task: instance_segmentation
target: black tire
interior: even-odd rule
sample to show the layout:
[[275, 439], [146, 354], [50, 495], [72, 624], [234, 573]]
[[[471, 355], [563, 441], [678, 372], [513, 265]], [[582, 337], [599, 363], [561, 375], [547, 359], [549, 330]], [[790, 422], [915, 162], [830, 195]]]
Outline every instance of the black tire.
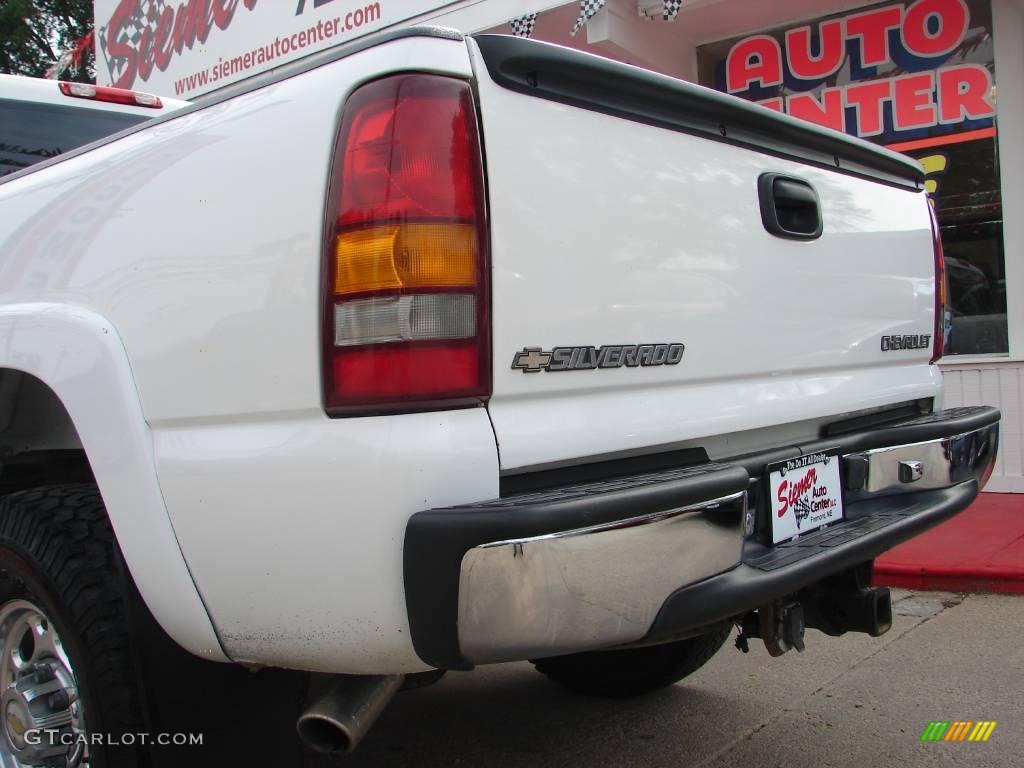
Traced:
[[[303, 751], [294, 726], [306, 694], [307, 676], [286, 670], [267, 669], [255, 674], [240, 666], [203, 660], [182, 649], [162, 630], [142, 600], [123, 561], [98, 490], [93, 484], [65, 484], [37, 488], [0, 497], [0, 607], [11, 600], [26, 599], [40, 607], [55, 625], [76, 674], [88, 732], [116, 738], [116, 746], [90, 746], [89, 768], [167, 768], [236, 765], [264, 768], [301, 764]], [[152, 739], [159, 734], [202, 734], [201, 745], [158, 745]], [[122, 735], [147, 733], [148, 744], [126, 742]], [[6, 737], [0, 734], [0, 749], [6, 749]]]
[[553, 681], [574, 692], [592, 696], [617, 698], [639, 696], [674, 684], [701, 668], [720, 649], [730, 633], [731, 624], [723, 624], [709, 633], [667, 644], [615, 651], [590, 652], [533, 661], [535, 667]]
[[[109, 734], [138, 733], [145, 730], [130, 643], [128, 606], [124, 591], [125, 572], [98, 490], [93, 485], [75, 484], [43, 487], [12, 494], [0, 500], [0, 607], [16, 600], [26, 600], [41, 608], [48, 620], [53, 622], [76, 675], [88, 732]], [[105, 748], [90, 745], [90, 768], [124, 768], [146, 764], [136, 745]], [[6, 737], [0, 735], [0, 749], [8, 749]]]

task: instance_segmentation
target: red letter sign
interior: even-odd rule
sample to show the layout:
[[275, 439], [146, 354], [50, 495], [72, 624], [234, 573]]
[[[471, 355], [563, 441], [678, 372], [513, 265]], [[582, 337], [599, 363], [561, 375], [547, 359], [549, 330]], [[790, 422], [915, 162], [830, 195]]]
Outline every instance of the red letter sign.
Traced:
[[818, 80], [826, 78], [840, 69], [844, 58], [843, 32], [841, 20], [823, 22], [819, 29], [820, 53], [819, 57], [812, 57], [810, 49], [811, 37], [811, 27], [805, 26], [790, 30], [786, 35], [786, 45], [790, 72], [797, 78], [807, 80]]
[[883, 132], [883, 105], [885, 101], [891, 99], [892, 89], [892, 80], [880, 80], [851, 85], [846, 88], [846, 105], [856, 107], [857, 121], [857, 136], [864, 137], [877, 135]]
[[124, 28], [130, 24], [131, 18], [136, 9], [136, 0], [123, 0], [119, 4], [111, 18], [106, 31], [107, 48], [111, 57], [125, 59], [125, 67], [121, 76], [112, 84], [116, 87], [123, 88], [131, 88], [135, 81], [137, 72], [136, 51], [130, 44], [118, 42], [118, 38]]
[[[969, 23], [969, 12], [963, 0], [919, 0], [908, 8], [903, 26], [903, 43], [909, 51], [918, 56], [928, 58], [942, 56], [954, 50], [964, 39], [968, 31]], [[937, 19], [937, 31], [933, 36], [929, 30], [929, 22], [932, 18]]]
[[890, 52], [888, 35], [889, 31], [900, 27], [903, 10], [902, 6], [891, 6], [848, 17], [845, 21], [847, 38], [860, 37], [860, 62], [862, 67], [869, 67], [881, 65], [890, 61]]
[[774, 38], [762, 35], [749, 38], [738, 43], [730, 52], [727, 59], [727, 88], [730, 93], [740, 92], [749, 89], [754, 82], [759, 81], [762, 88], [782, 84], [782, 57], [780, 45]]
[[968, 64], [939, 70], [939, 88], [940, 122], [944, 124], [957, 123], [969, 119], [981, 119], [994, 117], [996, 109], [988, 99], [992, 86], [991, 73], [982, 65]]
[[935, 76], [933, 72], [926, 72], [896, 78], [894, 82], [894, 126], [897, 131], [901, 131], [931, 127], [937, 125], [937, 112], [934, 101], [935, 87]]
[[844, 131], [844, 106], [841, 88], [828, 88], [823, 91], [820, 103], [812, 94], [799, 94], [788, 98], [788, 111], [790, 115], [827, 127], [840, 131]]

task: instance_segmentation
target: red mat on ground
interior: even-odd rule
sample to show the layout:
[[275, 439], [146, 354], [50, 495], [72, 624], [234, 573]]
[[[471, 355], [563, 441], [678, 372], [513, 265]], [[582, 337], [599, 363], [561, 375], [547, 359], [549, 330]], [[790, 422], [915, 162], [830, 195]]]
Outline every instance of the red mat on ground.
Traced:
[[1024, 494], [1005, 494], [983, 493], [972, 506], [954, 518], [891, 550], [875, 561], [875, 584], [920, 589], [959, 591], [982, 591], [1024, 593]]

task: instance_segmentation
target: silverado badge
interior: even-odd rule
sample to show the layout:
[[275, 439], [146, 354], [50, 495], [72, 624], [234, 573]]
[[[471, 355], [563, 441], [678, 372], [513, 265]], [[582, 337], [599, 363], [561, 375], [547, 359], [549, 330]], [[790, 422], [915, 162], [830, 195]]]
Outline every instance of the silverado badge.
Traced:
[[548, 352], [539, 347], [527, 347], [513, 356], [512, 369], [530, 373], [622, 368], [649, 367], [680, 364], [684, 354], [685, 345], [681, 343], [669, 344], [615, 345], [596, 347], [589, 346], [577, 347], [555, 347]]

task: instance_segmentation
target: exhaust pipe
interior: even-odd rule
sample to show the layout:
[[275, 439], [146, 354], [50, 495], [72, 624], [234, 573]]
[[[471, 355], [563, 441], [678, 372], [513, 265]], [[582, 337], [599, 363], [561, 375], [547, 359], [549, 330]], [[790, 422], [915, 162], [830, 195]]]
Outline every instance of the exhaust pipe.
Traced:
[[351, 753], [361, 741], [387, 705], [402, 686], [405, 675], [367, 676], [338, 675], [330, 690], [305, 711], [297, 720], [297, 732], [302, 741], [313, 750], [325, 754]]

